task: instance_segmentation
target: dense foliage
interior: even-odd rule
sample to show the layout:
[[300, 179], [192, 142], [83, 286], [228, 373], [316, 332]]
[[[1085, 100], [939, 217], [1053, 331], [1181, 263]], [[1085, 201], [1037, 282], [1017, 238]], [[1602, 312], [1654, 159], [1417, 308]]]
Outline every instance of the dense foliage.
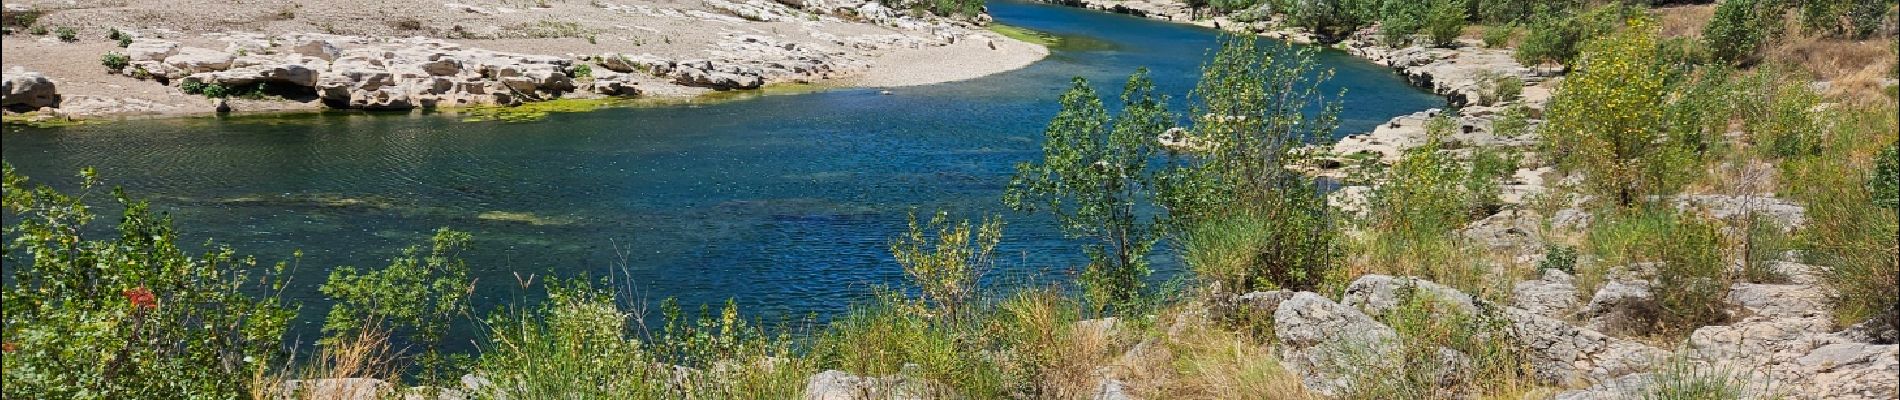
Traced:
[[1157, 182], [1150, 161], [1157, 155], [1157, 137], [1171, 126], [1175, 117], [1167, 111], [1165, 99], [1154, 93], [1154, 86], [1143, 71], [1131, 76], [1122, 93], [1122, 115], [1112, 118], [1085, 79], [1076, 78], [1071, 89], [1061, 97], [1062, 109], [1045, 130], [1044, 155], [1041, 162], [1019, 164], [1004, 199], [1007, 205], [1018, 210], [1053, 214], [1065, 235], [1089, 240], [1084, 252], [1090, 259], [1079, 280], [1089, 298], [1099, 308], [1124, 306], [1139, 296], [1145, 278], [1150, 274], [1147, 255], [1160, 238], [1161, 216], [1139, 210], [1138, 205], [1147, 204]]
[[275, 296], [282, 288], [287, 264], [263, 265], [226, 247], [209, 245], [210, 251], [193, 255], [182, 248], [169, 218], [151, 213], [147, 204], [116, 192], [110, 193], [123, 210], [115, 235], [95, 239], [94, 210], [85, 203], [97, 194], [96, 182], [88, 171], [78, 195], [67, 195], [30, 182], [7, 164], [4, 168], [4, 207], [9, 221], [4, 259], [11, 273], [4, 296], [4, 397], [9, 398], [120, 399], [133, 398], [236, 398], [253, 389], [247, 377], [263, 372], [283, 356], [281, 345], [294, 309]]

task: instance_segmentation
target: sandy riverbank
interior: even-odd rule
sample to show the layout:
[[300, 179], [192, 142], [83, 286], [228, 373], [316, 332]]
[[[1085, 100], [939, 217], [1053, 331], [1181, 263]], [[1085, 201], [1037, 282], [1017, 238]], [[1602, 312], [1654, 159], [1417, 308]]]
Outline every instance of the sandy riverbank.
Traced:
[[[615, 80], [643, 97], [690, 97], [721, 90], [748, 90], [761, 85], [800, 84], [855, 87], [886, 87], [923, 85], [974, 78], [1021, 68], [1047, 56], [1048, 49], [993, 33], [977, 25], [988, 17], [948, 18], [893, 11], [874, 1], [826, 3], [709, 0], [691, 3], [656, 0], [610, 0], [525, 3], [493, 0], [443, 4], [392, 3], [364, 0], [252, 2], [131, 0], [116, 2], [7, 1], [8, 13], [35, 12], [35, 27], [75, 29], [76, 41], [62, 41], [21, 26], [4, 39], [0, 64], [42, 74], [56, 84], [61, 100], [53, 112], [78, 118], [187, 115], [215, 112], [218, 102], [181, 91], [177, 82], [189, 75], [221, 72], [187, 67], [167, 82], [110, 73], [99, 62], [106, 53], [128, 51], [107, 36], [115, 30], [144, 41], [160, 41], [227, 54], [239, 61], [226, 68], [239, 69], [247, 56], [288, 54], [297, 37], [320, 36], [337, 46], [344, 58], [365, 47], [400, 46], [421, 37], [461, 48], [566, 60], [555, 69], [574, 76], [574, 66], [590, 65], [595, 77], [574, 79], [573, 89], [562, 92], [565, 82], [537, 87], [557, 89], [502, 100], [506, 103], [561, 97], [593, 97], [609, 90], [592, 90], [591, 80]], [[237, 112], [313, 110], [339, 103], [336, 98], [230, 99], [230, 110]], [[428, 81], [402, 82], [408, 67], [393, 53], [386, 69], [412, 94]], [[334, 55], [311, 66], [319, 76], [352, 72]], [[461, 106], [492, 101], [478, 92], [443, 94]], [[463, 74], [444, 76], [468, 82], [497, 78], [469, 75], [479, 67], [464, 59]], [[607, 67], [614, 55], [626, 55], [651, 64]], [[313, 59], [266, 60], [257, 69], [292, 63], [310, 64]], [[177, 11], [190, 9], [221, 10], [217, 15]], [[358, 82], [342, 96], [365, 93]], [[429, 97], [412, 103], [425, 104], [439, 100]], [[665, 64], [664, 73], [647, 68]]]

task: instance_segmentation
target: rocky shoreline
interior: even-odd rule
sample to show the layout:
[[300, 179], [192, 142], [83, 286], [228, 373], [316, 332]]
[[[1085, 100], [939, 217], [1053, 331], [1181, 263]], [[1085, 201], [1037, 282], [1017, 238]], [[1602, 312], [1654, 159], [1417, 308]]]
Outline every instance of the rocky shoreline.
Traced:
[[[1350, 341], [1371, 341], [1374, 351], [1397, 351], [1392, 329], [1371, 318], [1394, 306], [1396, 291], [1418, 289], [1470, 311], [1501, 315], [1509, 333], [1527, 346], [1530, 367], [1543, 384], [1572, 388], [1554, 395], [1557, 400], [1617, 399], [1648, 387], [1668, 362], [1738, 372], [1762, 386], [1744, 395], [1748, 398], [1828, 399], [1889, 399], [1900, 394], [1900, 345], [1894, 344], [1896, 333], [1868, 323], [1835, 330], [1828, 300], [1833, 295], [1819, 276], [1824, 267], [1802, 264], [1792, 251], [1771, 265], [1786, 283], [1736, 283], [1723, 305], [1731, 317], [1728, 325], [1694, 327], [1688, 341], [1677, 348], [1664, 348], [1620, 336], [1616, 323], [1626, 316], [1654, 304], [1649, 282], [1629, 274], [1615, 275], [1582, 302], [1574, 276], [1549, 268], [1537, 279], [1516, 283], [1507, 304], [1490, 304], [1446, 286], [1414, 278], [1368, 275], [1354, 280], [1338, 303], [1315, 293], [1259, 292], [1236, 296], [1207, 306], [1210, 315], [1272, 315], [1276, 336], [1283, 341], [1281, 359], [1316, 393], [1334, 393], [1341, 378], [1326, 368], [1336, 355], [1321, 350]], [[1477, 148], [1501, 149], [1520, 156], [1519, 168], [1503, 183], [1503, 209], [1460, 230], [1461, 236], [1508, 260], [1535, 265], [1548, 255], [1545, 229], [1581, 229], [1591, 218], [1573, 198], [1554, 215], [1539, 215], [1536, 204], [1552, 187], [1569, 184], [1574, 177], [1558, 176], [1538, 152], [1536, 130], [1553, 90], [1562, 79], [1557, 69], [1529, 68], [1513, 60], [1511, 50], [1486, 48], [1475, 40], [1462, 40], [1453, 48], [1379, 46], [1375, 26], [1338, 41], [1332, 45], [1369, 62], [1391, 67], [1413, 84], [1444, 96], [1458, 111], [1455, 130], [1442, 142], [1445, 151], [1464, 158]], [[1302, 170], [1312, 175], [1349, 181], [1328, 200], [1348, 212], [1358, 208], [1381, 181], [1351, 182], [1363, 160], [1388, 165], [1427, 141], [1427, 122], [1447, 111], [1435, 109], [1395, 118], [1373, 130], [1307, 148], [1315, 161]], [[1254, 34], [1295, 43], [1317, 43], [1319, 39], [1301, 29], [1277, 28], [1278, 18], [1241, 24], [1222, 17], [1195, 20], [1189, 9], [1165, 0], [1063, 0], [1056, 3]], [[1722, 219], [1750, 209], [1790, 231], [1806, 223], [1803, 206], [1766, 194], [1683, 194], [1671, 201], [1679, 207], [1702, 210]], [[1506, 112], [1518, 113], [1518, 132], [1501, 132], [1497, 124]], [[1523, 85], [1515, 96], [1498, 96], [1500, 82]], [[1470, 357], [1441, 348], [1450, 366]], [[1120, 387], [1114, 376], [1103, 376], [1103, 388]], [[1099, 399], [1122, 399], [1126, 396], [1095, 396]]]
[[[163, 28], [112, 26], [101, 30], [119, 44], [27, 38], [16, 32], [7, 42], [5, 105], [11, 119], [60, 119], [322, 109], [400, 110], [474, 106], [509, 106], [554, 99], [621, 97], [688, 98], [715, 91], [742, 91], [782, 84], [859, 85], [856, 78], [871, 75], [879, 86], [932, 83], [971, 78], [1027, 66], [1047, 54], [1047, 49], [986, 30], [987, 14], [964, 19], [901, 12], [874, 1], [805, 1], [707, 1], [695, 8], [642, 3], [594, 2], [587, 11], [640, 21], [655, 20], [690, 26], [731, 26], [676, 39], [669, 35], [657, 51], [584, 51], [616, 48], [589, 36], [585, 44], [549, 39], [491, 39], [457, 40], [423, 36], [363, 35], [296, 32], [227, 31], [196, 33]], [[447, 7], [475, 15], [505, 15], [523, 12], [456, 3]], [[42, 12], [9, 2], [8, 13]], [[927, 68], [937, 62], [958, 63], [959, 69]], [[780, 26], [797, 26], [802, 32], [785, 34]], [[506, 51], [493, 48], [533, 47], [533, 51]], [[917, 52], [926, 57], [884, 57]], [[630, 48], [648, 47], [642, 38]]]

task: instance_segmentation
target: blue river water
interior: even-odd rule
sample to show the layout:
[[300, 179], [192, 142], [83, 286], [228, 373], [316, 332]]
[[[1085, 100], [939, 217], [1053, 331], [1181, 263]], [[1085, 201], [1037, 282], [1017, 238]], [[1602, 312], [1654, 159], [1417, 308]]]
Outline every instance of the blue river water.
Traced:
[[[1009, 219], [994, 282], [1048, 282], [1066, 277], [1083, 257], [1046, 217], [1011, 213], [999, 201], [1014, 164], [1039, 158], [1041, 133], [1071, 77], [1084, 76], [1110, 97], [1137, 67], [1148, 67], [1161, 90], [1181, 105], [1217, 37], [1213, 30], [1038, 3], [991, 1], [990, 9], [997, 21], [1066, 38], [1047, 59], [1023, 69], [971, 80], [918, 87], [831, 90], [712, 103], [623, 108], [560, 114], [532, 122], [465, 122], [451, 115], [330, 112], [286, 116], [144, 120], [50, 129], [22, 129], [4, 134], [4, 159], [33, 179], [71, 189], [78, 169], [93, 166], [101, 177], [174, 217], [189, 244], [211, 239], [271, 263], [303, 250], [289, 295], [312, 317], [329, 308], [315, 288], [335, 265], [375, 267], [444, 226], [473, 233], [476, 247], [464, 254], [477, 279], [477, 310], [485, 310], [521, 294], [516, 276], [619, 276], [646, 299], [676, 298], [689, 307], [735, 299], [749, 315], [766, 319], [835, 314], [879, 285], [901, 285], [903, 274], [887, 252], [889, 239], [902, 231], [907, 211], [945, 209], [962, 218], [998, 213]], [[1443, 99], [1409, 86], [1392, 71], [1329, 49], [1319, 59], [1338, 73], [1326, 91], [1346, 90], [1341, 133], [1366, 131], [1392, 117], [1442, 105]], [[1163, 261], [1163, 277], [1179, 269]]]

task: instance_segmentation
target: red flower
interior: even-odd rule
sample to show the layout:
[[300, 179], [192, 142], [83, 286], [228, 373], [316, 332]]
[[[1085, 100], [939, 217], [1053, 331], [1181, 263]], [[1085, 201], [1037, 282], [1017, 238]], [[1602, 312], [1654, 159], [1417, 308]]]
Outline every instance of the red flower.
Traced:
[[137, 309], [150, 309], [156, 307], [156, 296], [149, 290], [141, 286], [124, 290], [122, 293]]
[[17, 344], [10, 342], [6, 342], [4, 343], [0, 343], [0, 353], [11, 353], [17, 351]]

